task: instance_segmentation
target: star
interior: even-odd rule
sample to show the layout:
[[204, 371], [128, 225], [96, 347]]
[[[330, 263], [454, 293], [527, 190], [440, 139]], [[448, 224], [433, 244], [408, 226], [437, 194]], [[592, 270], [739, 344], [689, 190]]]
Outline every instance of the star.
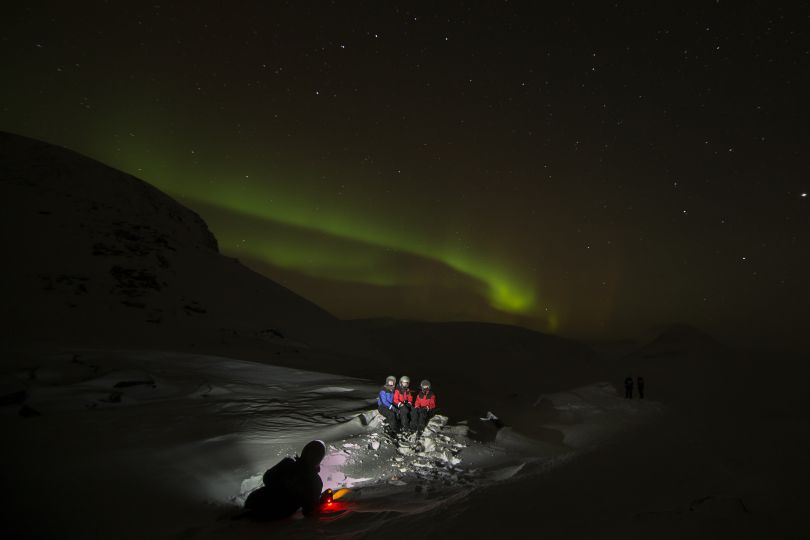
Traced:
[[[249, 31], [249, 41], [226, 39], [254, 26], [250, 15], [206, 25], [219, 15], [203, 3], [190, 22], [172, 25], [173, 39], [141, 32], [113, 34], [100, 9], [82, 21], [62, 20], [33, 5], [6, 41], [18, 54], [5, 67], [12, 86], [0, 108], [5, 126], [86, 153], [196, 204], [228, 256], [238, 254], [261, 264], [269, 279], [285, 279], [311, 301], [328, 303], [341, 316], [471, 317], [526, 324], [545, 332], [549, 301], [562, 322], [586, 336], [612, 308], [608, 294], [592, 315], [583, 313], [589, 286], [628, 296], [614, 305], [627, 327], [683, 320], [698, 327], [709, 321], [702, 298], [720, 304], [705, 332], [724, 331], [731, 337], [795, 327], [796, 307], [785, 293], [775, 301], [765, 288], [779, 286], [776, 279], [758, 284], [764, 294], [748, 297], [752, 271], [738, 266], [770, 261], [792, 285], [810, 270], [808, 250], [799, 249], [810, 187], [802, 154], [779, 149], [780, 137], [794, 125], [795, 96], [807, 93], [809, 83], [791, 74], [806, 58], [805, 50], [783, 50], [775, 20], [791, 12], [787, 6], [762, 7], [764, 27], [727, 2], [712, 7], [717, 16], [697, 23], [686, 13], [672, 18], [652, 36], [635, 21], [661, 18], [657, 5], [628, 22], [608, 8], [577, 12], [569, 40], [541, 31], [543, 9], [511, 6], [503, 12], [508, 24], [491, 26], [489, 10], [466, 6], [470, 16], [459, 22], [453, 9], [436, 7], [430, 18], [401, 9], [393, 14], [365, 14], [361, 22], [344, 10], [282, 9], [273, 31]], [[723, 99], [725, 85], [745, 84], [752, 72], [770, 73], [766, 92]], [[334, 301], [330, 284], [349, 278], [356, 293]], [[606, 43], [619, 32], [632, 44], [596, 51], [592, 43]], [[155, 10], [129, 13], [135, 29], [147, 27]], [[721, 299], [734, 297], [752, 299], [743, 315]], [[191, 65], [189, 42], [197, 37], [200, 25], [207, 32]], [[488, 36], [487, 40], [459, 40], [458, 29]], [[755, 54], [745, 54], [748, 37], [761, 36]], [[773, 181], [741, 183], [764, 170]], [[406, 287], [419, 302], [397, 303]], [[379, 66], [410, 66], [385, 72], [387, 80], [379, 81]], [[785, 243], [743, 243], [759, 238], [785, 238]], [[160, 17], [183, 13], [163, 2]], [[50, 20], [46, 43], [41, 40], [40, 20]], [[439, 306], [445, 288], [457, 305]], [[639, 66], [628, 81], [619, 65]], [[144, 71], [140, 62], [151, 55], [160, 59]], [[446, 70], [447, 54], [460, 64], [459, 70]], [[681, 92], [685, 68], [693, 92]], [[799, 149], [809, 141], [802, 133], [793, 141]], [[755, 121], [735, 113], [754, 108]], [[592, 19], [608, 22], [585, 33]], [[687, 280], [695, 293], [679, 297]], [[661, 282], [660, 295], [644, 294]], [[757, 262], [738, 253], [751, 249]], [[785, 206], [783, 197], [803, 199]], [[92, 53], [100, 62], [80, 61]], [[304, 47], [284, 45], [299, 38]], [[97, 50], [101, 30], [105, 47]]]

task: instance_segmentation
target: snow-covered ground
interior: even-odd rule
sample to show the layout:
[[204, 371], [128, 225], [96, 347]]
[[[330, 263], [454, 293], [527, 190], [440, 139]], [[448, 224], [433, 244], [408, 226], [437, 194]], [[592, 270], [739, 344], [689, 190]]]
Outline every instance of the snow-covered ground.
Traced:
[[[373, 402], [380, 385], [375, 382], [227, 358], [180, 353], [84, 350], [57, 355], [30, 356], [2, 378], [6, 396], [24, 389], [27, 417], [20, 417], [21, 401], [0, 407], [7, 463], [14, 463], [3, 483], [20, 495], [15, 504], [13, 521], [23, 536], [49, 535], [61, 530], [73, 531], [77, 537], [156, 538], [257, 537], [282, 528], [286, 536], [309, 536], [313, 534], [364, 536], [399, 519], [451, 506], [480, 488], [521, 475], [543, 472], [593, 448], [619, 432], [655, 418], [660, 409], [654, 402], [630, 402], [620, 399], [612, 385], [600, 384], [537, 397], [538, 418], [547, 418], [543, 427], [560, 432], [559, 444], [533, 440], [506, 426], [494, 438], [483, 443], [463, 420], [436, 415], [422, 437], [396, 442], [385, 436]], [[262, 472], [315, 437], [326, 441], [329, 450], [320, 472], [326, 487], [352, 489], [339, 503], [340, 512], [309, 520], [300, 517], [278, 523], [258, 524], [232, 520], [249, 492], [260, 485]], [[42, 512], [38, 503], [44, 496], [61, 501]], [[484, 419], [492, 411], [477, 412]]]

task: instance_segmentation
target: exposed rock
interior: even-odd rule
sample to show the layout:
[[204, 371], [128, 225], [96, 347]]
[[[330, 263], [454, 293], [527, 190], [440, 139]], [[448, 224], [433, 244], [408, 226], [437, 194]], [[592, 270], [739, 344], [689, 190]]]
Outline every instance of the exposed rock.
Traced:
[[155, 387], [155, 381], [151, 379], [147, 379], [145, 380], [141, 380], [121, 381], [114, 384], [114, 388], [126, 388], [141, 385], [145, 385]]
[[41, 416], [41, 413], [28, 405], [24, 404], [20, 409], [18, 415], [24, 418], [31, 418]]
[[0, 389], [0, 406], [12, 405], [22, 403], [27, 397], [27, 391], [24, 389], [20, 389], [9, 391], [6, 389]]

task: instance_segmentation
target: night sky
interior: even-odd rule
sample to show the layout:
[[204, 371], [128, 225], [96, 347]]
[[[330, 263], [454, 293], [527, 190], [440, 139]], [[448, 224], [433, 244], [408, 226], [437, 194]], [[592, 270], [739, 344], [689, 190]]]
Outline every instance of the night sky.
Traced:
[[658, 324], [689, 323], [726, 339], [801, 343], [808, 329], [810, 192], [810, 8], [806, 3], [722, 1], [694, 2], [471, 2], [388, 3], [382, 2], [20, 2], [4, 9], [0, 27], [3, 83], [0, 87], [0, 129], [63, 145], [142, 178], [202, 214], [219, 240], [221, 250], [344, 318], [386, 316], [434, 320], [480, 320], [510, 323], [577, 337], [612, 338], [637, 335]]

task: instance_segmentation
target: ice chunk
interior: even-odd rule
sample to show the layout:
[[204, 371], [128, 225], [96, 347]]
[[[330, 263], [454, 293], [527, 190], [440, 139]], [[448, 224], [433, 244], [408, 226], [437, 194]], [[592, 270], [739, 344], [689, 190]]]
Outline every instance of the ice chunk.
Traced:
[[258, 474], [245, 479], [241, 482], [240, 491], [240, 497], [246, 497], [248, 493], [260, 487], [261, 488], [263, 475], [262, 474]]
[[440, 415], [436, 415], [430, 419], [426, 428], [432, 431], [438, 431], [448, 423], [448, 417]]
[[485, 417], [479, 419], [482, 421], [496, 421], [500, 419], [494, 414], [490, 411], [487, 411], [487, 413]]
[[505, 467], [496, 471], [492, 471], [489, 475], [490, 478], [497, 481], [504, 480], [512, 477], [523, 469], [525, 463], [519, 463], [519, 464], [512, 466]]
[[349, 388], [336, 386], [329, 386], [320, 388], [314, 389], [309, 392], [316, 393], [340, 393], [353, 392], [354, 390], [353, 388]]
[[353, 487], [358, 484], [367, 482], [375, 480], [371, 477], [366, 477], [356, 478], [346, 477], [345, 484], [346, 487]]
[[469, 432], [469, 426], [459, 425], [457, 426], [452, 426], [446, 427], [444, 431], [450, 434], [455, 437], [467, 437]]
[[384, 418], [376, 409], [374, 410], [367, 411], [359, 415], [360, 420], [361, 424], [366, 426], [371, 429], [377, 429], [382, 427], [384, 423]]

